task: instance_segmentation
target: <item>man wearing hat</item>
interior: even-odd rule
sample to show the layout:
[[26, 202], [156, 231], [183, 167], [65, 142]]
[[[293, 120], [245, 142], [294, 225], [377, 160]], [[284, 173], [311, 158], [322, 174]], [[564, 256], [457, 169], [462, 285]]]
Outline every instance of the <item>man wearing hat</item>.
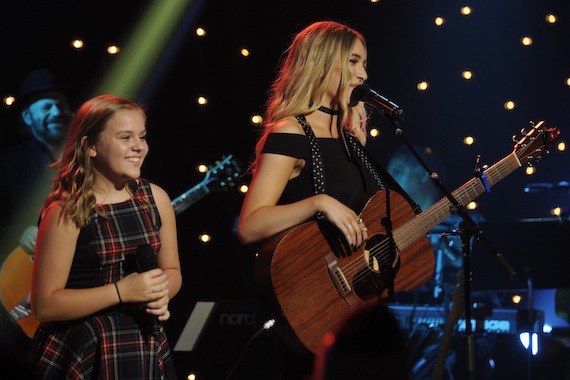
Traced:
[[[30, 284], [15, 284], [9, 279], [23, 279], [30, 275], [31, 264], [22, 266], [19, 255], [28, 255], [32, 259], [37, 233], [38, 211], [48, 193], [55, 171], [50, 165], [59, 159], [67, 134], [70, 109], [64, 86], [58, 83], [49, 69], [38, 69], [29, 73], [24, 79], [15, 104], [19, 113], [23, 135], [28, 138], [20, 144], [0, 152], [0, 206], [2, 213], [0, 224], [0, 278], [2, 302], [2, 308], [7, 310], [13, 318], [22, 307], [24, 314], [30, 310], [27, 301]], [[17, 351], [26, 346], [28, 342], [16, 339], [23, 331], [11, 331], [8, 327], [19, 327], [14, 323], [0, 323], [2, 326], [0, 334], [0, 347], [10, 342], [10, 350]], [[16, 292], [23, 292], [21, 301], [13, 301]], [[3, 309], [2, 322], [10, 318]], [[28, 336], [34, 332], [29, 330]], [[21, 297], [18, 293], [16, 300]]]

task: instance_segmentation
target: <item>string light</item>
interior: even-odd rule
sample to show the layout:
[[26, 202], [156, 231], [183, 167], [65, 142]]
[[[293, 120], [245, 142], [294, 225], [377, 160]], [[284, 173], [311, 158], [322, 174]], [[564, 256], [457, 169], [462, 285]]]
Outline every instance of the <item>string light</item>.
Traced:
[[428, 89], [429, 85], [426, 81], [422, 81], [417, 84], [417, 89], [420, 91], [426, 91]]
[[533, 41], [531, 37], [529, 36], [524, 36], [523, 38], [522, 36], [521, 42], [524, 46], [528, 46], [532, 45]]
[[201, 27], [198, 27], [195, 32], [198, 37], [205, 37], [206, 35], [206, 30]]
[[461, 8], [461, 13], [466, 16], [471, 14], [472, 10], [469, 6], [465, 6]]
[[442, 17], [436, 17], [434, 21], [435, 25], [439, 27], [440, 26], [441, 26], [445, 23], [445, 19]]
[[256, 114], [251, 117], [250, 120], [252, 124], [258, 126], [262, 124], [263, 122], [263, 117], [260, 115]]
[[74, 49], [79, 50], [83, 48], [84, 46], [84, 41], [80, 39], [75, 39], [71, 41], [71, 45]]
[[114, 45], [109, 45], [107, 48], [107, 50], [108, 54], [113, 55], [115, 55], [119, 53], [120, 52], [120, 48], [118, 46]]
[[471, 71], [469, 70], [464, 70], [462, 73], [462, 77], [467, 80], [470, 80], [471, 79], [473, 75]]
[[203, 96], [199, 96], [196, 101], [198, 105], [203, 106], [207, 104], [208, 104], [208, 100], [207, 98]]
[[12, 106], [15, 101], [15, 97], [10, 95], [4, 98], [4, 104], [7, 106]]
[[471, 145], [475, 142], [475, 138], [472, 136], [466, 136], [463, 140], [464, 144], [467, 145]]
[[509, 100], [504, 103], [504, 108], [509, 111], [514, 109], [516, 105], [514, 101], [513, 100]]

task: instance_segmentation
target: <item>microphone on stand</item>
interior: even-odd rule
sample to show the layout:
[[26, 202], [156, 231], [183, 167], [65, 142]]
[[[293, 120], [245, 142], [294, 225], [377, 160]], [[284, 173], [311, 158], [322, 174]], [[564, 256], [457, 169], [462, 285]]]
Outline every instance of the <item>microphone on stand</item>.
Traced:
[[363, 84], [358, 86], [353, 89], [350, 100], [350, 106], [352, 107], [358, 104], [360, 100], [372, 106], [386, 117], [395, 120], [401, 120], [405, 117], [404, 113], [400, 107], [390, 100], [376, 92], [367, 85]]

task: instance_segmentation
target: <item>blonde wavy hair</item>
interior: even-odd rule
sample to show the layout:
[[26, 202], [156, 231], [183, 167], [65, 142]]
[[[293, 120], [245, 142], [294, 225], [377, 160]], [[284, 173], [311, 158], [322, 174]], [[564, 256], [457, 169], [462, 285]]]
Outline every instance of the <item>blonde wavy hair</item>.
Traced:
[[[350, 56], [356, 42], [360, 41], [366, 48], [364, 37], [358, 32], [343, 24], [332, 21], [320, 21], [310, 25], [297, 34], [294, 38], [279, 66], [277, 78], [272, 84], [266, 110], [265, 121], [259, 140], [256, 146], [256, 157], [259, 157], [267, 136], [276, 122], [292, 116], [309, 114], [317, 110], [328, 86], [337, 54], [340, 54], [342, 68], [339, 95], [349, 85], [350, 77], [349, 64]], [[367, 113], [362, 102], [353, 107], [339, 97], [340, 110], [339, 123], [343, 129], [357, 136], [361, 132], [366, 132]], [[252, 164], [252, 169], [255, 169], [255, 160]]]
[[52, 190], [46, 199], [40, 212], [41, 216], [52, 202], [59, 202], [62, 207], [61, 218], [73, 222], [80, 228], [88, 223], [96, 207], [96, 201], [93, 189], [95, 174], [91, 158], [88, 154], [88, 149], [97, 142], [108, 120], [120, 111], [127, 110], [135, 110], [141, 112], [146, 120], [146, 116], [143, 107], [128, 99], [109, 95], [100, 95], [85, 102], [79, 109], [71, 122], [69, 134], [62, 156], [57, 163], [58, 170], [52, 184]]

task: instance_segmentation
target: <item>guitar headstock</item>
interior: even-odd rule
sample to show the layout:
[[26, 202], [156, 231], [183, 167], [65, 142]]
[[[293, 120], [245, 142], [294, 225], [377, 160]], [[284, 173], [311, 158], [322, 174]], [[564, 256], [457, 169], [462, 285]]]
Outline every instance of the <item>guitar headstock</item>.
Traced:
[[203, 182], [207, 185], [210, 191], [215, 191], [225, 189], [231, 186], [235, 185], [235, 181], [242, 175], [242, 168], [241, 163], [231, 155], [223, 156], [221, 161], [217, 161], [215, 165], [209, 167]]
[[531, 161], [536, 160], [540, 160], [543, 154], [548, 153], [548, 149], [560, 134], [560, 130], [556, 128], [547, 128], [545, 121], [541, 121], [535, 125], [527, 132], [523, 138], [516, 142], [514, 151], [521, 164], [531, 164]]

